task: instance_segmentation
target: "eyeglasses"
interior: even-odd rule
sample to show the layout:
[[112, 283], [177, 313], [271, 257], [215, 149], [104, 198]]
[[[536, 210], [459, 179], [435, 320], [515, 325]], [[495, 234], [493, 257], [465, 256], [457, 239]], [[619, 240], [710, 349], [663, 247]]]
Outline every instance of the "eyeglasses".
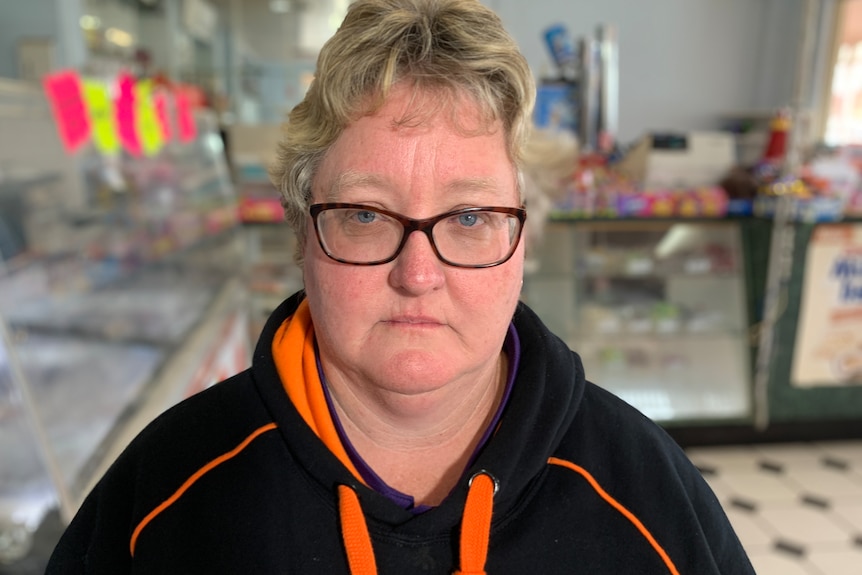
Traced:
[[320, 246], [330, 258], [339, 262], [356, 265], [376, 265], [391, 262], [399, 255], [411, 233], [417, 231], [425, 233], [437, 257], [448, 265], [465, 268], [485, 268], [499, 265], [509, 260], [517, 247], [527, 212], [522, 208], [500, 207], [473, 207], [455, 210], [424, 219], [416, 220], [388, 210], [361, 204], [341, 203], [319, 203], [311, 206], [309, 210]]

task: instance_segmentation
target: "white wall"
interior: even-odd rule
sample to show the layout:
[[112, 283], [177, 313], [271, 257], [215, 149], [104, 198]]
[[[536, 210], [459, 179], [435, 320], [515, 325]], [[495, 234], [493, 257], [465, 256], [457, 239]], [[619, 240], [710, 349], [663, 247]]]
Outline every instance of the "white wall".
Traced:
[[335, 31], [345, 15], [349, 0], [308, 0], [304, 2], [295, 1], [293, 9], [285, 14], [273, 13], [269, 8], [269, 0], [232, 0], [233, 4], [242, 8], [232, 14], [235, 19], [239, 13], [240, 25], [239, 33], [243, 38], [244, 43], [259, 61], [274, 62], [303, 57], [314, 58], [323, 44]]
[[[625, 143], [650, 130], [684, 130], [714, 126], [721, 114], [734, 111], [767, 110], [791, 103], [800, 42], [799, 33], [804, 0], [483, 0], [497, 11], [520, 45], [536, 75], [551, 71], [541, 32], [550, 25], [562, 21], [575, 37], [592, 33], [600, 22], [617, 25], [620, 44], [620, 138]], [[301, 20], [311, 18], [312, 14], [272, 15], [267, 0], [211, 0], [232, 15], [241, 14], [241, 23], [231, 22], [230, 65], [239, 66], [243, 52], [268, 65], [294, 60], [303, 53], [302, 44], [312, 42], [301, 37]], [[78, 0], [0, 0], [0, 76], [14, 76], [18, 72], [14, 45], [22, 35], [57, 35], [58, 5], [82, 2]], [[328, 0], [324, 3], [307, 2], [315, 14], [321, 5], [340, 8], [341, 0]], [[77, 24], [71, 15], [64, 29], [69, 36]], [[321, 18], [316, 33], [328, 22]], [[58, 58], [71, 52], [58, 49]]]
[[87, 56], [87, 50], [84, 37], [79, 24], [82, 8], [81, 0], [54, 0], [56, 18], [57, 60], [57, 68], [71, 67], [76, 68], [85, 64]]
[[[57, 14], [54, 0], [29, 0], [25, 2], [18, 0], [0, 0], [0, 77], [13, 78], [18, 78], [18, 41], [24, 38], [56, 38]], [[55, 44], [54, 58], [58, 58], [58, 51]]]
[[291, 12], [283, 14], [277, 14], [270, 11], [267, 0], [233, 0], [241, 9], [231, 14], [232, 18], [239, 18], [239, 22], [232, 22], [232, 30], [238, 39], [241, 48], [257, 60], [270, 62], [287, 60], [295, 57], [299, 39], [299, 24], [300, 16], [298, 12]]
[[[181, 78], [184, 72], [188, 72], [195, 66], [194, 41], [183, 22], [183, 7], [182, 0], [162, 0], [160, 9], [152, 12], [148, 11], [143, 11], [138, 14], [138, 22], [137, 27], [139, 35], [140, 46], [150, 52], [153, 69], [167, 73], [171, 78]], [[218, 32], [215, 37], [212, 41], [217, 41]], [[208, 64], [207, 71], [213, 66]]]
[[542, 40], [542, 31], [554, 23], [564, 23], [574, 37], [591, 34], [599, 23], [613, 24], [618, 28], [620, 63], [620, 138], [625, 143], [650, 130], [681, 130], [711, 127], [724, 112], [770, 109], [791, 103], [796, 66], [803, 0], [485, 0], [486, 4], [496, 10], [521, 47], [537, 77], [544, 71], [551, 74], [551, 64]]

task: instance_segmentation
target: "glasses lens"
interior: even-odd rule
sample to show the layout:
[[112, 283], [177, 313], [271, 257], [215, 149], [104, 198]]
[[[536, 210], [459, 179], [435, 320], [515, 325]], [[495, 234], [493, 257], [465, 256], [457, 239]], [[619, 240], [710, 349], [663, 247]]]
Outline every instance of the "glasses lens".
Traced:
[[382, 212], [369, 207], [356, 205], [314, 207], [315, 227], [322, 247], [330, 257], [342, 262], [356, 264], [376, 264], [389, 261], [396, 256], [406, 230], [430, 232], [436, 252], [445, 263], [456, 266], [473, 267], [488, 267], [504, 263], [513, 253], [519, 239], [522, 225], [518, 216], [489, 209], [472, 209], [446, 214], [427, 220], [409, 220], [394, 213]]
[[317, 216], [317, 230], [324, 249], [330, 256], [342, 261], [352, 263], [370, 263], [387, 259], [392, 256], [397, 249], [403, 232], [403, 227], [401, 223], [385, 215], [371, 209], [361, 208], [334, 208], [321, 211]]
[[515, 215], [491, 211], [471, 211], [450, 216], [438, 222], [434, 227], [432, 233], [435, 244], [442, 258], [455, 265], [474, 266], [485, 266], [499, 263], [509, 258], [518, 241], [521, 223]]

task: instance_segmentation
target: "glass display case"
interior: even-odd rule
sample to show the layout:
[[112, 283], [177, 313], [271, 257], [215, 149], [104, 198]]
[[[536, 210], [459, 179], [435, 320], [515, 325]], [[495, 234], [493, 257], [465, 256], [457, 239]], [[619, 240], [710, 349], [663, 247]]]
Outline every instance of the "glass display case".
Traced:
[[284, 222], [256, 222], [244, 224], [245, 252], [245, 264], [248, 268], [246, 287], [249, 308], [249, 336], [252, 343], [257, 342], [266, 321], [272, 313], [285, 298], [303, 288], [302, 270], [294, 263], [294, 254], [296, 247], [295, 232]]
[[536, 268], [525, 280], [523, 298], [540, 315], [547, 325], [583, 357], [587, 378], [618, 395], [655, 420], [664, 423], [741, 420], [751, 416], [751, 376], [744, 266], [738, 224], [731, 221], [598, 221], [556, 222], [546, 225], [540, 247], [535, 252]]
[[[157, 414], [180, 400], [246, 367], [250, 359], [244, 289], [240, 276], [243, 247], [234, 189], [229, 177], [214, 119], [203, 112], [196, 115], [197, 137], [188, 143], [171, 142], [153, 156], [103, 155], [88, 147], [70, 156], [62, 150], [46, 102], [37, 87], [0, 83], [0, 385], [0, 572], [26, 557], [37, 529], [52, 510], [58, 510], [62, 522], [69, 520], [94, 484], [129, 441]], [[21, 142], [30, 134], [39, 134], [38, 142]]]
[[267, 167], [277, 161], [278, 143], [282, 135], [281, 126], [277, 124], [232, 124], [229, 134], [231, 160], [238, 197], [245, 241], [244, 261], [249, 310], [249, 334], [252, 344], [256, 343], [266, 320], [274, 309], [288, 296], [303, 287], [302, 272], [295, 263], [296, 240], [294, 231], [285, 221], [280, 193], [270, 180]]

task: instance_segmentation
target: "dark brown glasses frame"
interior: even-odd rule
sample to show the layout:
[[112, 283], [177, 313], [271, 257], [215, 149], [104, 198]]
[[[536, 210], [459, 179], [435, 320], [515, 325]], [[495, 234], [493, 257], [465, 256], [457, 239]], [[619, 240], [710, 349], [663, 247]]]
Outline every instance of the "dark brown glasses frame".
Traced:
[[[450, 266], [464, 268], [488, 268], [503, 264], [511, 258], [518, 244], [526, 218], [526, 211], [523, 207], [519, 208], [505, 207], [472, 207], [455, 210], [424, 219], [412, 219], [398, 213], [378, 207], [352, 203], [318, 203], [310, 206], [309, 213], [312, 219], [319, 244], [328, 257], [336, 261], [347, 264], [365, 266], [385, 264], [394, 260], [398, 257], [411, 234], [416, 231], [422, 232], [426, 235], [435, 254], [439, 260]], [[514, 216], [518, 219], [519, 223], [517, 234], [505, 257], [497, 261], [486, 264], [470, 265], [461, 264], [450, 261], [443, 257], [438, 250], [432, 234], [433, 227], [439, 222], [449, 217], [483, 211], [507, 214]], [[404, 229], [400, 243], [394, 252], [390, 257], [369, 262], [356, 262], [336, 257], [329, 251], [325, 245], [318, 227], [318, 217], [320, 213], [331, 209], [348, 209], [367, 210], [382, 214], [400, 223]]]

